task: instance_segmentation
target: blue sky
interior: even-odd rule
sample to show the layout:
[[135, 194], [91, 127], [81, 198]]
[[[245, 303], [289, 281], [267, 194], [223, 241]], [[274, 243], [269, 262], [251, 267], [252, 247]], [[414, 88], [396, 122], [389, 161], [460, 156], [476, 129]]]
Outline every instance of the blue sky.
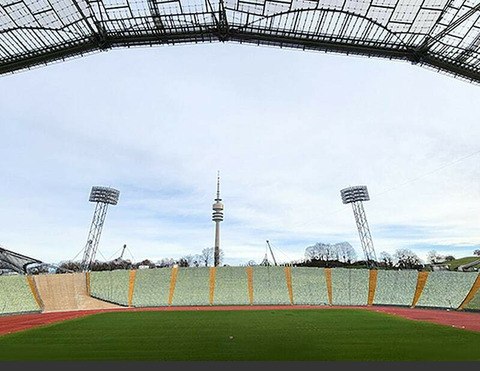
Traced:
[[423, 260], [430, 249], [458, 257], [470, 255], [480, 242], [480, 156], [478, 115], [479, 87], [405, 62], [220, 43], [213, 44], [114, 50], [0, 77], [0, 135], [2, 139], [0, 162], [3, 175], [0, 184], [0, 244], [6, 248], [50, 262], [72, 259], [84, 247], [94, 207], [87, 199], [92, 185], [110, 186], [120, 190], [120, 204], [109, 209], [97, 257], [112, 258], [125, 242], [135, 259], [158, 259], [200, 253], [203, 248], [212, 246], [214, 234], [211, 216], [217, 169], [221, 171], [225, 216], [221, 234], [226, 263], [234, 265], [262, 259], [269, 239], [282, 262], [303, 258], [305, 248], [316, 243], [351, 242], [359, 257], [363, 256], [351, 208], [341, 203], [340, 190], [348, 185], [367, 184], [371, 199], [365, 206], [377, 254], [384, 250], [393, 254], [397, 248], [412, 248]]

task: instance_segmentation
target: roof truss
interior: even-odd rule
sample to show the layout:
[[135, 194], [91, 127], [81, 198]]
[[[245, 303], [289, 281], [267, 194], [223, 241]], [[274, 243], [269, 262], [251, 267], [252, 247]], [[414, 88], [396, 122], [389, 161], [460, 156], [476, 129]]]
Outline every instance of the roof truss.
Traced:
[[476, 83], [480, 82], [480, 0], [212, 0], [0, 0], [0, 74], [7, 73], [92, 52], [119, 47], [165, 45], [184, 43], [219, 42], [227, 41], [351, 54], [397, 59], [431, 67]]

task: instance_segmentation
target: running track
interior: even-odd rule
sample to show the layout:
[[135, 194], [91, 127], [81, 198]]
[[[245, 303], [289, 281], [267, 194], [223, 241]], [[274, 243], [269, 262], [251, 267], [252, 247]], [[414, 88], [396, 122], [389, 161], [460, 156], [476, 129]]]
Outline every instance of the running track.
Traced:
[[321, 309], [323, 310], [345, 308], [352, 308], [368, 310], [400, 316], [411, 320], [431, 322], [473, 331], [480, 332], [480, 313], [450, 311], [444, 310], [420, 309], [415, 309], [399, 307], [384, 307], [380, 306], [364, 307], [341, 307], [337, 306], [333, 307], [323, 306], [240, 306], [218, 307], [167, 307], [145, 308], [127, 308], [75, 311], [43, 313], [0, 317], [0, 335], [3, 335], [45, 325], [90, 315], [101, 312], [130, 311], [177, 311], [186, 310], [191, 311], [206, 310], [210, 311], [227, 310], [267, 310], [290, 309]]

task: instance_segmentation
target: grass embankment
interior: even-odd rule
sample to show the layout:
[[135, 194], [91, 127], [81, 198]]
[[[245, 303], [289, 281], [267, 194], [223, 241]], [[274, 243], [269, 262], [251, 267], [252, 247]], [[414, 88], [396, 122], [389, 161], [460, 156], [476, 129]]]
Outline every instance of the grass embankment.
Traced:
[[[470, 257], [465, 257], [442, 263], [450, 266], [450, 270], [456, 270], [459, 266], [468, 264], [480, 259], [480, 256], [474, 256]], [[472, 267], [480, 268], [480, 263]]]

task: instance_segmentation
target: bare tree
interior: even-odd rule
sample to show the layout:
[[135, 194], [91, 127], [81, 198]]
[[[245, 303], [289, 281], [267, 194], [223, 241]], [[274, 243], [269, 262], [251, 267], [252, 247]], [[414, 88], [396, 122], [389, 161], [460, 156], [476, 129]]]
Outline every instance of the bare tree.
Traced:
[[214, 253], [214, 248], [207, 248], [203, 249], [200, 255], [200, 259], [202, 263], [204, 266], [208, 266], [213, 265]]
[[440, 262], [444, 260], [444, 257], [439, 254], [438, 253], [436, 250], [432, 250], [427, 253], [427, 261], [432, 264], [435, 264]]
[[192, 267], [195, 266], [196, 263], [198, 263], [197, 257], [195, 255], [189, 254], [182, 257], [181, 257], [180, 261], [184, 262], [187, 264], [184, 266], [188, 267]]
[[81, 262], [79, 261], [64, 261], [60, 263], [59, 268], [60, 268], [75, 272], [80, 272], [81, 270]]
[[176, 264], [175, 260], [172, 258], [162, 258], [161, 260], [157, 261], [156, 266], [160, 268], [168, 267], [172, 267], [175, 263]]
[[401, 269], [414, 269], [423, 268], [422, 263], [420, 259], [412, 250], [408, 249], [397, 249], [393, 257], [396, 259], [396, 266]]
[[356, 260], [357, 256], [355, 251], [351, 245], [347, 242], [341, 242], [333, 245], [324, 243], [316, 243], [315, 245], [307, 247], [305, 251], [305, 256], [306, 260], [311, 261], [325, 261], [327, 262], [333, 260], [342, 261], [345, 263], [350, 263]]
[[331, 249], [330, 245], [322, 243], [316, 243], [315, 245], [307, 247], [305, 251], [305, 256], [307, 260], [312, 260], [327, 261], [330, 259], [331, 255]]
[[380, 252], [380, 258], [382, 263], [385, 264], [386, 267], [393, 267], [393, 260], [392, 255], [385, 251], [381, 251], [383, 252]]
[[334, 245], [333, 247], [336, 251], [335, 253], [338, 258], [337, 260], [341, 260], [345, 263], [350, 263], [356, 260], [357, 256], [355, 251], [351, 244], [347, 242], [342, 242]]

